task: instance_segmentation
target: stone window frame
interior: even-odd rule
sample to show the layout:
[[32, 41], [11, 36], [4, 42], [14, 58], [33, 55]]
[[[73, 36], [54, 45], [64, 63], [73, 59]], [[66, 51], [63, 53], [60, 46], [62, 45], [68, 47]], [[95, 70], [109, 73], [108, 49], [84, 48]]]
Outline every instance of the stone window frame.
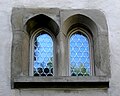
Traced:
[[[13, 36], [12, 48], [11, 63], [11, 84], [12, 88], [104, 88], [109, 87], [110, 70], [109, 49], [108, 35], [107, 22], [104, 15], [101, 11], [93, 9], [75, 9], [73, 10], [53, 8], [48, 9], [42, 8], [36, 8], [38, 9], [32, 8], [13, 8], [12, 13], [11, 20]], [[73, 77], [66, 75], [69, 74], [68, 68], [64, 66], [66, 60], [64, 59], [69, 58], [64, 50], [60, 50], [60, 54], [59, 51], [58, 57], [61, 56], [62, 51], [63, 52], [62, 56], [58, 61], [59, 64], [57, 65], [58, 71], [57, 76], [49, 77], [38, 77], [30, 76], [29, 73], [30, 56], [29, 52], [30, 48], [30, 41], [29, 34], [31, 34], [31, 32], [27, 26], [26, 27], [26, 22], [31, 18], [40, 14], [44, 14], [48, 16], [54, 20], [58, 25], [60, 29], [61, 30], [58, 30], [60, 33], [58, 37], [62, 44], [60, 44], [59, 48], [67, 48], [67, 42], [63, 42], [66, 38], [64, 37], [67, 36], [67, 32], [70, 30], [70, 26], [74, 25], [74, 23], [81, 23], [80, 26], [85, 28], [91, 32], [95, 32], [91, 34], [93, 34], [93, 43], [94, 67], [94, 74], [93, 76]], [[81, 26], [82, 24], [86, 26]], [[62, 61], [62, 63], [59, 62]]]

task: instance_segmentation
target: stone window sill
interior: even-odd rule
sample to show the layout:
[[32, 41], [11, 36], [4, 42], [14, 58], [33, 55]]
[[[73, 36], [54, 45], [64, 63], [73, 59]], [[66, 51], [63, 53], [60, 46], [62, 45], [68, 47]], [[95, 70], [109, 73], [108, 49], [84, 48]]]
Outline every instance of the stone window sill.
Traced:
[[101, 76], [95, 77], [97, 76], [93, 76], [77, 77], [64, 76], [52, 77], [39, 77], [27, 76], [29, 77], [25, 76], [22, 76], [14, 78], [12, 82], [13, 82], [13, 84], [12, 88], [17, 88], [15, 89], [20, 88], [109, 88], [109, 79], [107, 77]]

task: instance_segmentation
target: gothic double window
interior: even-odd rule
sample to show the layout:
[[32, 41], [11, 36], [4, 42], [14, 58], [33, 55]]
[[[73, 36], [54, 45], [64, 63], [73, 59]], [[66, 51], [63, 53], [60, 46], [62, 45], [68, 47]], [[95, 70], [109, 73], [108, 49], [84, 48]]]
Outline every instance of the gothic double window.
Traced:
[[93, 85], [92, 87], [109, 87], [110, 66], [109, 53], [108, 32], [107, 27], [107, 23], [104, 15], [101, 11], [92, 9], [89, 10], [85, 9], [75, 9], [73, 10], [53, 8], [48, 9], [40, 8], [36, 9], [28, 8], [13, 8], [12, 12], [11, 21], [13, 34], [11, 62], [11, 72], [12, 88], [47, 88], [51, 87], [58, 88], [66, 88], [66, 85], [68, 88], [81, 87], [90, 87]]
[[[45, 28], [41, 28], [34, 32], [33, 36], [31, 38], [31, 50], [30, 50], [32, 55], [31, 56], [31, 64], [32, 66], [30, 67], [32, 72], [29, 73], [34, 76], [55, 76], [55, 73], [58, 73], [57, 69], [59, 63], [57, 60], [62, 57], [61, 56], [57, 55], [54, 54], [56, 54], [58, 50], [63, 50], [67, 51], [68, 57], [69, 55], [68, 59], [65, 60], [65, 62], [69, 62], [70, 63], [62, 66], [68, 66], [66, 67], [67, 69], [65, 70], [70, 72], [66, 72], [68, 76], [89, 76], [93, 74], [93, 60], [92, 55], [93, 57], [92, 50], [92, 38], [90, 34], [85, 29], [78, 27], [76, 27], [69, 31], [65, 39], [67, 43], [63, 43], [66, 44], [67, 48], [60, 49], [54, 48], [58, 46], [60, 46], [59, 45], [61, 41], [57, 39], [57, 37], [55, 38], [54, 34], [48, 30], [43, 29]], [[62, 56], [65, 55], [61, 53]], [[57, 42], [59, 43], [54, 43]], [[60, 64], [59, 66], [61, 66]], [[57, 67], [55, 67], [56, 65]], [[56, 41], [57, 40], [59, 41]]]

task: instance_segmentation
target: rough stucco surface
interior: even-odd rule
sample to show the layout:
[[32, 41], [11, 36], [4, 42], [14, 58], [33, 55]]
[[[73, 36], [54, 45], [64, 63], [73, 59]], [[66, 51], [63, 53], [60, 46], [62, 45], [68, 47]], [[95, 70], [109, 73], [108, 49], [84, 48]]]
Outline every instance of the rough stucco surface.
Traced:
[[[120, 5], [120, 0], [0, 0], [0, 46], [0, 92], [0, 96], [46, 96], [66, 96], [64, 95], [71, 96], [116, 96], [120, 96], [120, 75], [119, 77], [120, 69], [120, 58], [119, 60], [120, 54], [120, 43], [119, 45], [120, 37], [120, 29], [119, 31], [120, 25], [120, 18], [119, 20], [120, 14], [120, 8], [119, 3]], [[11, 78], [11, 50], [12, 38], [11, 19], [10, 21], [11, 15], [12, 7], [18, 7], [37, 8], [52, 8], [71, 9], [98, 9], [102, 11], [105, 15], [107, 20], [108, 26], [109, 37], [110, 51], [110, 63], [111, 69], [110, 88], [108, 89], [66, 89], [20, 89], [22, 90], [16, 89], [11, 89], [10, 76]]]

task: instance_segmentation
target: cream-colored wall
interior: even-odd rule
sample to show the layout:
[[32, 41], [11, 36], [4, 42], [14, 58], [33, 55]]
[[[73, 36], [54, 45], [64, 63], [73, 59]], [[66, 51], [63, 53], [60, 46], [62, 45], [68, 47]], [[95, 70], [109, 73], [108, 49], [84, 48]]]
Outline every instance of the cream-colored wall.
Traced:
[[[119, 77], [120, 69], [120, 58], [119, 60], [120, 54], [120, 43], [119, 45], [120, 39], [120, 14], [120, 8], [119, 3], [120, 5], [120, 0], [0, 0], [0, 96], [66, 96], [64, 95], [71, 96], [116, 96], [120, 96], [120, 75]], [[110, 51], [110, 63], [111, 69], [110, 88], [108, 89], [20, 89], [22, 90], [16, 89], [11, 89], [10, 79], [11, 71], [11, 50], [12, 38], [11, 19], [11, 15], [12, 7], [16, 7], [39, 8], [52, 8], [71, 9], [98, 9], [102, 11], [105, 15], [107, 20], [108, 26], [109, 37]]]

